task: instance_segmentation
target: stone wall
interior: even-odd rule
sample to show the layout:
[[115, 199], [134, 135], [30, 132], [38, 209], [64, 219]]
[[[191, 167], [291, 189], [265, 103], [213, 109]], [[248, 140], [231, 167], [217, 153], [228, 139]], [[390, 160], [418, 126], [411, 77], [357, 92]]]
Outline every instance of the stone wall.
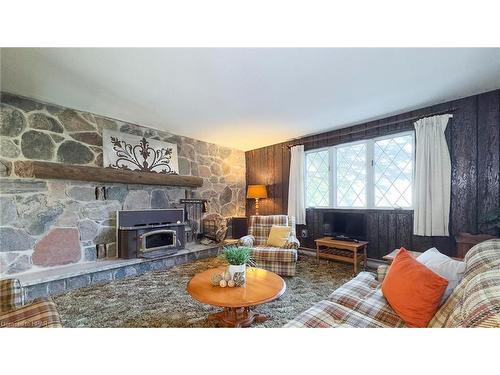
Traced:
[[[73, 263], [96, 260], [96, 244], [107, 244], [111, 257], [116, 253], [115, 211], [122, 209], [169, 208], [178, 206], [181, 197], [208, 199], [210, 213], [217, 212], [227, 217], [245, 214], [245, 157], [242, 151], [228, 148], [113, 119], [24, 98], [2, 92], [0, 119], [0, 270], [2, 275], [26, 272]], [[102, 167], [102, 128], [118, 130], [122, 132], [178, 144], [180, 174], [203, 177], [203, 187], [195, 189], [137, 185], [90, 183], [60, 180], [18, 179], [12, 171], [12, 162], [16, 160], [37, 160]], [[105, 200], [95, 191], [99, 189], [106, 189]]]

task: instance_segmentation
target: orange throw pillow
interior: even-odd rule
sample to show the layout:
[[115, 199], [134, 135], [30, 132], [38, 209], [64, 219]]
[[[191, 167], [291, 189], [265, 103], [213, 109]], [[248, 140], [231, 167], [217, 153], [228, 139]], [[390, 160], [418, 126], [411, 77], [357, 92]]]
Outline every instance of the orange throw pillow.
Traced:
[[443, 278], [416, 260], [405, 248], [401, 248], [390, 267], [388, 272], [382, 284], [382, 292], [389, 304], [405, 323], [411, 327], [426, 327], [435, 314], [439, 306], [441, 298], [446, 289], [448, 283], [447, 279]]

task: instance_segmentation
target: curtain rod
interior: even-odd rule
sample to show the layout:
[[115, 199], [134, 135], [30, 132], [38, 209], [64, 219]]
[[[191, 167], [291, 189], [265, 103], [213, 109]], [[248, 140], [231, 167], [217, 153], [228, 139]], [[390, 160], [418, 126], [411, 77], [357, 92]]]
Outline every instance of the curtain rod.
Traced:
[[[399, 120], [397, 120], [376, 125], [367, 129], [362, 129], [354, 130], [348, 133], [338, 134], [334, 134], [330, 135], [318, 140], [311, 140], [313, 139], [303, 141], [286, 146], [289, 150], [292, 146], [302, 145], [313, 142], [324, 141], [333, 138], [360, 133], [370, 130], [376, 129], [382, 127], [396, 124], [404, 122], [411, 121], [433, 116], [440, 115], [456, 111], [458, 108], [452, 108], [452, 109], [435, 112], [422, 116], [423, 115], [409, 117]], [[285, 146], [281, 146], [284, 148]]]

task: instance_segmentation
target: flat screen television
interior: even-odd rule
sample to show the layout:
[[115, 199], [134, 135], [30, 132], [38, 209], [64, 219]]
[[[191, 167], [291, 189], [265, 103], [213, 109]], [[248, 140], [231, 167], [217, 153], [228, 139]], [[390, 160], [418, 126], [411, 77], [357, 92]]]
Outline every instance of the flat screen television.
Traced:
[[365, 215], [361, 213], [326, 212], [328, 213], [324, 213], [323, 222], [324, 235], [329, 236], [345, 236], [353, 239], [362, 240], [366, 240], [366, 224]]

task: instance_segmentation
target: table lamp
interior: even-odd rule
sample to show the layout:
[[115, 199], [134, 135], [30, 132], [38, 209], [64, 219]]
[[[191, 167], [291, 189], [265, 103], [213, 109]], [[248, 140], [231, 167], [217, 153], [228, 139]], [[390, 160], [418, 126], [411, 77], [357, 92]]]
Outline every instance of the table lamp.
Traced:
[[255, 199], [255, 214], [259, 216], [259, 199], [268, 198], [266, 185], [248, 185], [247, 194], [247, 198], [251, 198]]

